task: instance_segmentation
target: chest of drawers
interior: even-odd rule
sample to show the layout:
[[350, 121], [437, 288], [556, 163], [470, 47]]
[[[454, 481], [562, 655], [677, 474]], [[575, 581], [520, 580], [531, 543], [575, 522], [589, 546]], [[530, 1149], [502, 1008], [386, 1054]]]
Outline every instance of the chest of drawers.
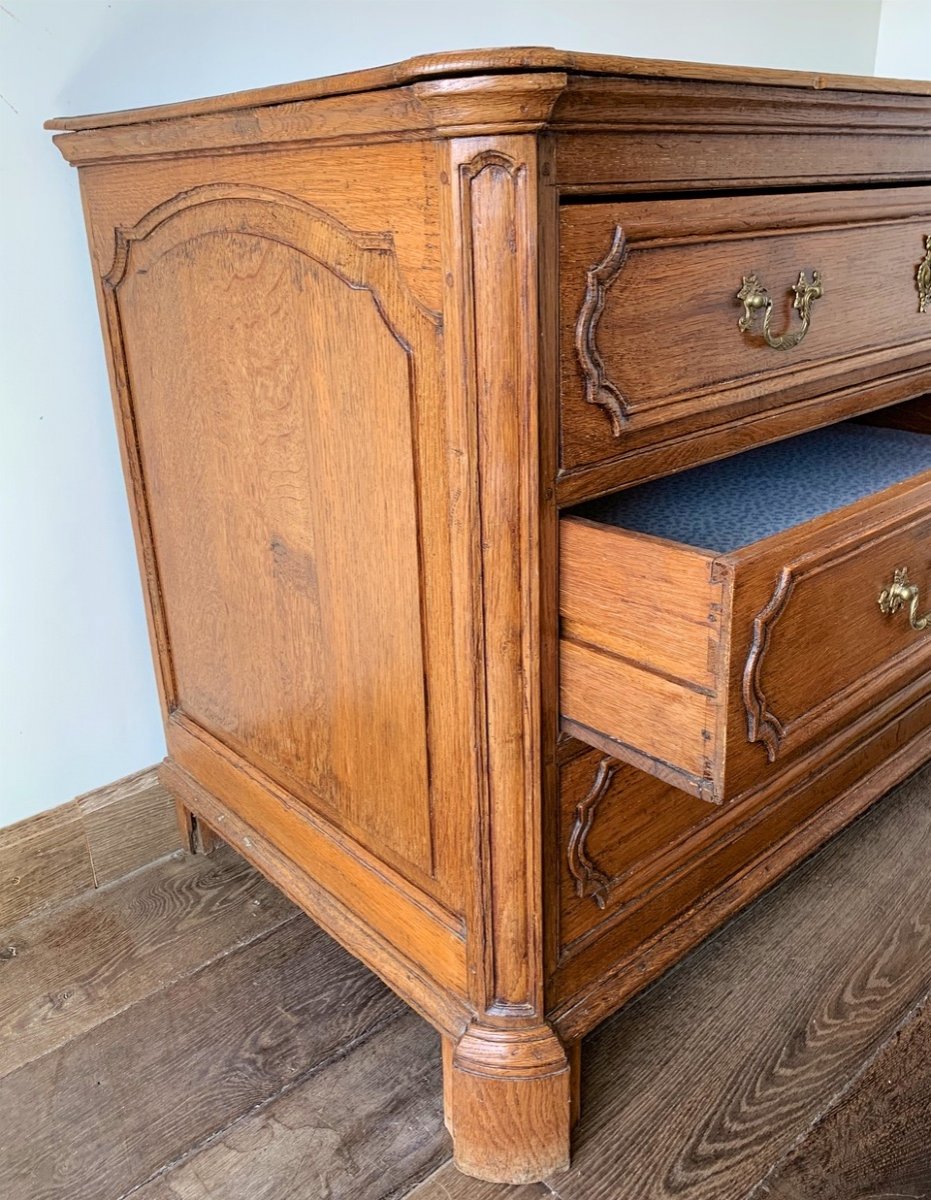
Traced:
[[78, 166], [169, 748], [163, 772], [192, 845], [217, 834], [231, 843], [434, 1025], [442, 1036], [447, 1120], [461, 1169], [495, 1181], [539, 1180], [568, 1162], [582, 1035], [931, 754], [931, 307], [931, 85], [720, 68], [521, 49], [429, 56], [380, 70], [151, 109], [49, 122], [63, 155]]

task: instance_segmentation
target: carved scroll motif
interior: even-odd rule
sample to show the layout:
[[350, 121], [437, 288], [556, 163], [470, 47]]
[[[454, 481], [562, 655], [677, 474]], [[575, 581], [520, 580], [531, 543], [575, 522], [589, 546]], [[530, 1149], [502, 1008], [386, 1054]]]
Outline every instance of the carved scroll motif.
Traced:
[[785, 726], [773, 712], [769, 710], [761, 681], [762, 665], [771, 641], [773, 627], [785, 609], [796, 582], [793, 572], [787, 568], [782, 571], [770, 600], [754, 620], [752, 641], [744, 669], [742, 692], [748, 720], [748, 738], [751, 742], [760, 741], [765, 745], [770, 763], [774, 761], [785, 733]]
[[580, 899], [589, 895], [600, 909], [605, 909], [607, 893], [611, 882], [610, 877], [599, 869], [587, 853], [586, 842], [594, 821], [598, 807], [608, 790], [616, 772], [622, 763], [617, 760], [607, 756], [600, 760], [592, 787], [576, 808], [575, 821], [568, 841], [568, 868], [575, 881], [576, 894]]
[[628, 256], [628, 248], [622, 227], [618, 225], [615, 230], [611, 246], [605, 258], [586, 272], [586, 293], [576, 321], [575, 344], [584, 379], [586, 402], [602, 407], [610, 418], [614, 437], [620, 437], [623, 425], [628, 420], [627, 401], [619, 388], [608, 378], [605, 366], [597, 346], [596, 338], [598, 325], [605, 306], [608, 289], [620, 271]]

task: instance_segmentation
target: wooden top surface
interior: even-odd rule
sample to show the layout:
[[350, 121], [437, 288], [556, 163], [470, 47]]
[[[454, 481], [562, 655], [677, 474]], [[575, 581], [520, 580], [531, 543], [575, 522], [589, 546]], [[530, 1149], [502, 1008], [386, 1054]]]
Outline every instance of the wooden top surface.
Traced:
[[435, 78], [522, 72], [547, 71], [625, 77], [660, 78], [801, 88], [920, 95], [931, 95], [931, 82], [757, 68], [747, 68], [564, 51], [545, 47], [512, 47], [446, 52], [413, 57], [394, 64], [310, 80], [248, 90], [215, 97], [116, 112], [49, 120], [46, 129], [76, 131], [152, 122], [389, 88]]

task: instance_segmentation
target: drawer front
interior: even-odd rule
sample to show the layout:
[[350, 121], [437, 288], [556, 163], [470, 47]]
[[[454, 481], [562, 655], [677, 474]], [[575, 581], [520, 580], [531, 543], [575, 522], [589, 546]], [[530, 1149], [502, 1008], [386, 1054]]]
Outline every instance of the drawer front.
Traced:
[[728, 554], [713, 553], [569, 515], [561, 521], [561, 690], [562, 727], [574, 736], [703, 800], [727, 801], [773, 779], [781, 769], [859, 722], [866, 729], [898, 692], [931, 692], [931, 622], [921, 623], [931, 606], [931, 471], [878, 494]]
[[[734, 791], [757, 778], [766, 759], [776, 766], [876, 705], [908, 681], [924, 673], [926, 690], [931, 692], [931, 615], [931, 555], [931, 488], [923, 501], [887, 522], [850, 528], [823, 547], [801, 543], [796, 553], [778, 565], [766, 554], [740, 562], [734, 574], [731, 626], [734, 644], [731, 660], [729, 725], [747, 734], [734, 745], [728, 766], [729, 787]], [[916, 624], [910, 621], [911, 600], [915, 599]]]
[[931, 188], [905, 188], [880, 191], [563, 205], [560, 220], [561, 452], [563, 469], [573, 469], [809, 397], [829, 387], [849, 386], [931, 363], [931, 297], [920, 311], [931, 231]]

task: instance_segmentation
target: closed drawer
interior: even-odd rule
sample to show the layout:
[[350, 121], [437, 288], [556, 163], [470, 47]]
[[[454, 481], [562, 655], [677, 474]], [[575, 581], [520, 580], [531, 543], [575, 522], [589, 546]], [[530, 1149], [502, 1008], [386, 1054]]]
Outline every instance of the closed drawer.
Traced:
[[[720, 803], [767, 781], [794, 758], [876, 711], [895, 692], [915, 685], [931, 691], [931, 626], [913, 628], [906, 587], [919, 588], [918, 618], [931, 609], [931, 436], [902, 430], [843, 425], [752, 451], [595, 502], [561, 519], [561, 710], [564, 728], [573, 735], [700, 798]], [[883, 612], [878, 599], [903, 569], [908, 573], [898, 590], [905, 599], [895, 612]]]
[[930, 271], [927, 239], [931, 233], [931, 187], [861, 191], [564, 205], [560, 215], [561, 463], [564, 470], [579, 469], [659, 442], [760, 414], [824, 392], [866, 383], [931, 366], [931, 298], [921, 312], [920, 292]]

